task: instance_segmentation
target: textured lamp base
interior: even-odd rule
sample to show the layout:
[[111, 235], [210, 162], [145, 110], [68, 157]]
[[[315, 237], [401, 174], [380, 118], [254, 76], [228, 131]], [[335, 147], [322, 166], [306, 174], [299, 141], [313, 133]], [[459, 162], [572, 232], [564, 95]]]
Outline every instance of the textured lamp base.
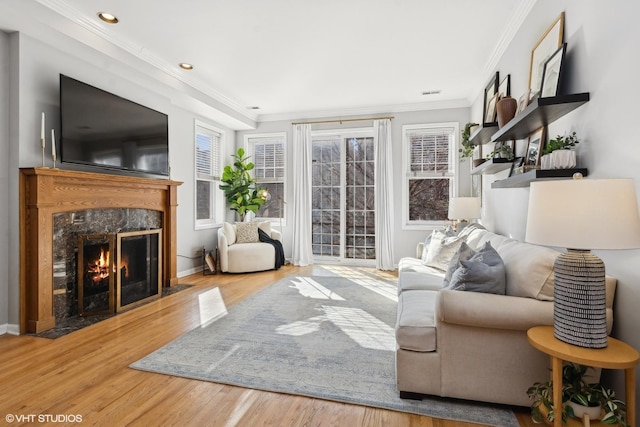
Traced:
[[607, 346], [606, 301], [605, 274], [605, 267], [601, 259], [587, 250], [576, 250], [571, 249], [557, 257], [554, 266], [555, 273], [554, 294], [554, 336], [561, 341], [577, 346], [589, 348], [603, 348]]

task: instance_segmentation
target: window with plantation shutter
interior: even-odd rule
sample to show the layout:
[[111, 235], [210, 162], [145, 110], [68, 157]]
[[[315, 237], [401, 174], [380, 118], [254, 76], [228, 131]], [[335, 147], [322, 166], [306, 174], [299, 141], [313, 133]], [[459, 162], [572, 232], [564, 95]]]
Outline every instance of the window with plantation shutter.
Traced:
[[455, 150], [458, 123], [411, 125], [403, 126], [403, 150], [405, 177], [405, 182], [403, 186], [403, 212], [404, 226], [408, 228], [435, 225], [447, 220], [449, 198], [454, 195], [457, 159]]
[[250, 161], [254, 163], [253, 176], [256, 179], [258, 187], [267, 190], [266, 201], [260, 208], [256, 215], [257, 218], [284, 221], [285, 191], [286, 133], [272, 133], [274, 134], [248, 135], [245, 136], [245, 144], [247, 148], [247, 152], [251, 155]]
[[224, 137], [223, 131], [196, 121], [195, 130], [195, 228], [199, 229], [212, 227], [222, 222], [222, 205], [219, 188], [221, 173], [221, 149]]

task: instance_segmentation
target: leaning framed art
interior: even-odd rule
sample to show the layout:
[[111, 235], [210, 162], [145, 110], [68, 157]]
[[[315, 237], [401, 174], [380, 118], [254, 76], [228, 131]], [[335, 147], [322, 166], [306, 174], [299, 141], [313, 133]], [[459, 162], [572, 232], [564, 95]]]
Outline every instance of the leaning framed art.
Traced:
[[530, 99], [539, 94], [541, 88], [543, 69], [546, 62], [562, 45], [563, 41], [564, 19], [564, 11], [559, 16], [546, 31], [534, 47], [531, 53], [529, 83]]
[[567, 43], [563, 43], [561, 47], [545, 62], [543, 70], [540, 94], [540, 98], [547, 97], [553, 97], [558, 95], [560, 91], [560, 87], [562, 80], [563, 65]]
[[546, 127], [541, 127], [529, 135], [528, 140], [527, 151], [526, 151], [524, 164], [525, 168], [534, 168], [539, 167], [540, 163], [541, 153], [544, 148], [544, 144], [546, 131]]

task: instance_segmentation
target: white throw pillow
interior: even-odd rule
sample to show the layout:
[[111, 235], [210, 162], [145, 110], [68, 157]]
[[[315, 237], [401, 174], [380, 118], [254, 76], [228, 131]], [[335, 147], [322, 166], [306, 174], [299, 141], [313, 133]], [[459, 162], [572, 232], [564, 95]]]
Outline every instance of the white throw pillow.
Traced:
[[269, 221], [258, 222], [258, 227], [263, 231], [270, 237], [271, 237], [271, 222]]
[[452, 259], [464, 241], [464, 239], [456, 236], [449, 237], [443, 232], [436, 230], [433, 234], [431, 240], [425, 262], [426, 265], [446, 272]]
[[236, 236], [235, 227], [232, 223], [224, 222], [223, 226], [223, 230], [225, 235], [227, 239], [227, 244], [230, 245], [234, 244], [236, 241]]

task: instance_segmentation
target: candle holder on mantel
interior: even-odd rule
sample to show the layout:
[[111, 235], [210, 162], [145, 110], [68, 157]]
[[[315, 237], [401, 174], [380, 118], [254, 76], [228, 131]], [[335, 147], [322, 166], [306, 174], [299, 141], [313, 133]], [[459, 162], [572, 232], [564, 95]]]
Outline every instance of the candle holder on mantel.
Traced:
[[45, 139], [43, 138], [41, 138], [42, 159], [42, 167], [45, 168]]

